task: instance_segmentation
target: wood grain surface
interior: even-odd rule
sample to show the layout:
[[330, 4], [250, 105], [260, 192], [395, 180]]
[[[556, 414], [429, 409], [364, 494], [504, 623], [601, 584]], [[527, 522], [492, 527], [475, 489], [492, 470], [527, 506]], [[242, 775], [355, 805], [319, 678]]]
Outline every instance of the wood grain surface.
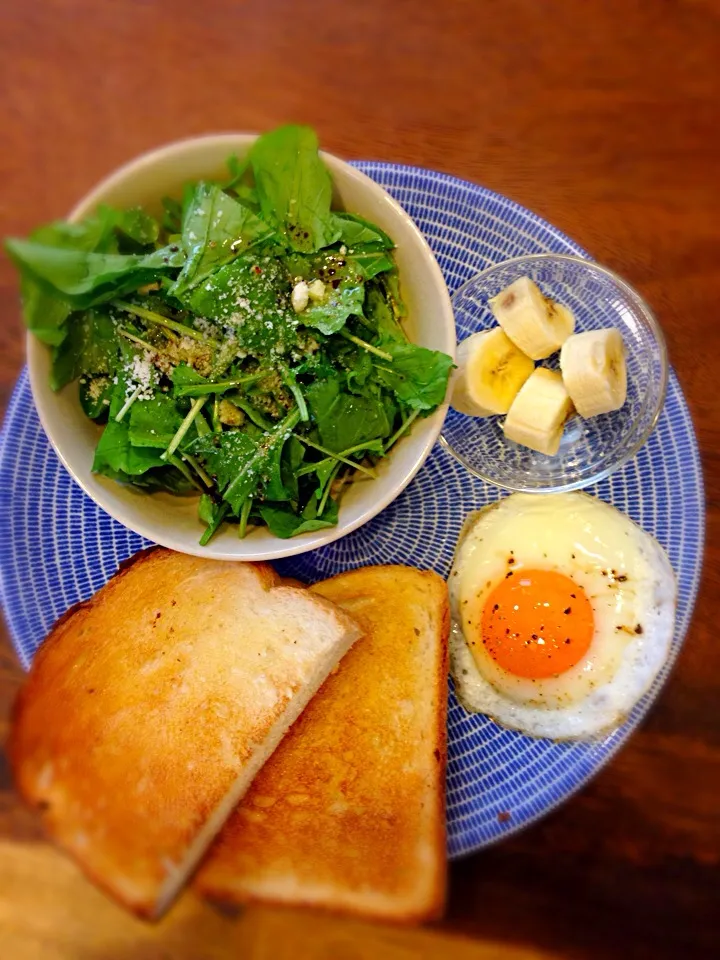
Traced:
[[[693, 625], [671, 680], [639, 733], [595, 780], [565, 806], [518, 837], [452, 865], [448, 917], [432, 930], [406, 932], [289, 911], [253, 909], [228, 918], [186, 897], [162, 924], [149, 928], [125, 916], [81, 878], [72, 864], [42, 841], [35, 818], [19, 805], [0, 753], [0, 956], [15, 960], [43, 958], [327, 958], [496, 957], [500, 958], [707, 957], [720, 953], [720, 681], [717, 600], [720, 589], [720, 189], [720, 3], [710, 0], [504, 0], [347, 0], [232, 2], [93, 0], [4, 0], [0, 7], [1, 175], [2, 233], [19, 234], [66, 212], [101, 176], [141, 151], [178, 137], [221, 130], [263, 130], [290, 119], [313, 124], [325, 148], [344, 157], [406, 162], [442, 170], [482, 183], [536, 210], [637, 286], [656, 309], [693, 414], [704, 461], [708, 510], [705, 574]], [[14, 273], [4, 257], [0, 263], [0, 401], [4, 408], [24, 358]], [[23, 677], [6, 638], [0, 644], [0, 741], [5, 741], [7, 711]]]

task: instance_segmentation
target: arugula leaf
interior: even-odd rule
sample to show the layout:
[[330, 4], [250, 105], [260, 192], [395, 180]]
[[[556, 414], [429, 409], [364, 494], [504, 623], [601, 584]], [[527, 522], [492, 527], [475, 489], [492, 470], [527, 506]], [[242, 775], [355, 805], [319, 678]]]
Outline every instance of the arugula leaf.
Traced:
[[198, 438], [191, 444], [189, 449], [203, 458], [208, 469], [216, 478], [224, 499], [229, 502], [236, 515], [246, 499], [268, 475], [275, 447], [283, 444], [299, 421], [299, 412], [294, 410], [258, 440], [241, 430], [228, 430], [221, 433]]
[[129, 441], [135, 447], [145, 447], [163, 450], [167, 449], [181, 425], [183, 418], [174, 400], [167, 394], [159, 393], [151, 399], [136, 401], [130, 409], [129, 424]]
[[228, 503], [216, 503], [208, 494], [202, 494], [198, 504], [198, 513], [199, 519], [207, 525], [205, 530], [200, 540], [200, 545], [206, 545], [210, 540], [219, 527], [228, 511], [229, 507]]
[[331, 213], [332, 184], [329, 172], [319, 156], [317, 136], [311, 128], [289, 125], [277, 129], [261, 137], [254, 143], [249, 155], [263, 218], [278, 229], [292, 249], [304, 252], [316, 251], [333, 243], [339, 238], [341, 231], [337, 222]]
[[391, 238], [378, 226], [356, 214], [344, 212], [337, 212], [333, 215], [336, 224], [341, 231], [339, 241], [349, 248], [362, 244], [373, 243], [380, 244], [383, 249], [393, 249], [395, 245]]
[[277, 501], [297, 500], [298, 496], [298, 483], [297, 470], [304, 458], [304, 447], [293, 434], [285, 444], [276, 443], [268, 463], [268, 469], [269, 475], [265, 490], [265, 496], [268, 500]]
[[301, 321], [305, 325], [319, 330], [326, 335], [331, 335], [339, 331], [345, 324], [348, 318], [353, 315], [362, 316], [365, 293], [364, 287], [360, 286], [342, 287], [335, 290], [324, 301], [308, 307], [300, 316]]
[[322, 381], [316, 381], [307, 388], [306, 395], [313, 419], [317, 426], [321, 442], [327, 449], [337, 453], [352, 447], [360, 447], [362, 443], [389, 436], [392, 430], [393, 418], [389, 416], [389, 410], [378, 396], [358, 396], [342, 390], [338, 377]]
[[49, 246], [31, 241], [8, 239], [6, 245], [9, 253], [20, 269], [28, 272], [32, 278], [50, 285], [63, 297], [80, 307], [93, 305], [116, 297], [120, 290], [127, 290], [151, 281], [181, 266], [185, 260], [185, 253], [178, 248], [165, 247], [144, 255], [87, 252]]
[[348, 272], [361, 275], [366, 281], [381, 273], [392, 270], [394, 266], [394, 260], [383, 250], [367, 248], [365, 249], [356, 249], [352, 256], [348, 256]]
[[190, 366], [184, 363], [181, 363], [174, 367], [170, 376], [173, 383], [173, 394], [175, 397], [182, 396], [184, 388], [201, 385], [205, 385], [209, 383], [207, 379], [198, 373]]
[[365, 317], [370, 321], [383, 340], [391, 340], [403, 343], [407, 342], [407, 338], [386, 298], [383, 286], [376, 282], [366, 285]]
[[318, 480], [318, 486], [315, 492], [316, 497], [321, 497], [327, 484], [342, 464], [329, 458], [319, 463], [315, 472]]
[[298, 516], [289, 506], [269, 503], [259, 505], [259, 513], [271, 532], [276, 536], [282, 539], [288, 539], [294, 536], [338, 525], [338, 505], [329, 497], [321, 517], [304, 518], [302, 515]]
[[236, 485], [238, 507], [249, 493], [257, 487], [259, 480], [259, 474], [249, 468], [259, 448], [259, 443], [245, 432], [238, 430], [228, 430], [221, 433], [198, 438], [189, 447], [192, 453], [199, 455], [203, 460], [208, 471], [216, 478], [218, 487], [221, 492], [227, 489], [237, 478], [243, 476], [245, 483]]
[[196, 185], [192, 199], [184, 212], [182, 227], [182, 244], [188, 258], [175, 283], [170, 289], [170, 295], [181, 298], [184, 293], [197, 285], [216, 269], [254, 246], [270, 239], [275, 232], [247, 208], [229, 196], [216, 184], [201, 182]]
[[385, 386], [392, 391], [398, 399], [410, 407], [421, 411], [430, 410], [442, 403], [445, 397], [450, 371], [454, 365], [453, 360], [446, 354], [408, 343], [393, 342], [384, 342], [382, 348], [393, 357], [392, 364], [375, 363], [376, 377]]
[[374, 372], [371, 355], [367, 352], [362, 350], [353, 350], [347, 352], [341, 361], [346, 370], [346, 377], [348, 389], [352, 392], [362, 393], [368, 380]]
[[60, 345], [54, 348], [50, 376], [50, 385], [53, 390], [57, 390], [84, 374], [113, 373], [117, 365], [119, 346], [115, 324], [107, 313], [96, 310], [90, 310], [77, 316], [69, 323], [66, 337]]
[[398, 272], [396, 266], [392, 270], [385, 273], [380, 279], [384, 287], [387, 299], [396, 318], [400, 319], [407, 316], [407, 308], [401, 296]]

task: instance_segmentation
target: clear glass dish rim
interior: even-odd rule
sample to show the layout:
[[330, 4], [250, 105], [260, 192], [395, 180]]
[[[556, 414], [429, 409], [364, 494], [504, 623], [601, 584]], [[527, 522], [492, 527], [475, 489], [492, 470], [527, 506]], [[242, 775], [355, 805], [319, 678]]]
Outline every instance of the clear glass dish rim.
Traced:
[[647, 441], [654, 429], [665, 404], [669, 374], [669, 360], [665, 337], [652, 309], [636, 289], [614, 270], [588, 258], [563, 253], [536, 253], [507, 259], [494, 264], [470, 278], [451, 295], [452, 308], [466, 290], [488, 275], [503, 267], [546, 260], [562, 261], [593, 269], [613, 280], [646, 318], [658, 348], [661, 377], [660, 388], [654, 412], [647, 426], [623, 455], [612, 464], [586, 478], [581, 478], [572, 482], [540, 487], [498, 480], [472, 465], [467, 459], [457, 452], [445, 435], [444, 427], [438, 439], [443, 449], [465, 468], [470, 474], [487, 483], [512, 492], [544, 494], [566, 492], [585, 488], [605, 479], [634, 457]]

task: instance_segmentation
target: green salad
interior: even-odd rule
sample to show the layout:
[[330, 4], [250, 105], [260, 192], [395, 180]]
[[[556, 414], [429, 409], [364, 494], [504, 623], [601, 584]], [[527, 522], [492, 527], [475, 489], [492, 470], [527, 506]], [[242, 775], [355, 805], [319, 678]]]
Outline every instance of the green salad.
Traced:
[[335, 525], [343, 488], [356, 479], [374, 477], [376, 465], [418, 418], [428, 416], [444, 399], [452, 359], [409, 342], [401, 326], [405, 311], [390, 236], [353, 212], [331, 210], [332, 184], [312, 129], [287, 125], [258, 138], [243, 161], [231, 156], [225, 181], [187, 184], [181, 198], [163, 197], [160, 220], [141, 208], [119, 210], [101, 206], [93, 217], [80, 223], [56, 222], [36, 230], [28, 240], [9, 239], [6, 246], [20, 273], [24, 319], [29, 330], [52, 348], [51, 386], [56, 391], [76, 381], [84, 414], [104, 427], [95, 452], [93, 471], [144, 490], [199, 495], [198, 515], [205, 527], [199, 542], [205, 545], [224, 522], [235, 523], [242, 538], [251, 525], [264, 525], [281, 539]]

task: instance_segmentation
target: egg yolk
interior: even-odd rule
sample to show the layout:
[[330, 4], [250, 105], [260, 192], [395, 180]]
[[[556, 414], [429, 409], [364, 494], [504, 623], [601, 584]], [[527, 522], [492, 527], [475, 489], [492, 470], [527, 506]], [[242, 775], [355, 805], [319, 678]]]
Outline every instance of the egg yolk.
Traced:
[[517, 676], [535, 679], [551, 677], [569, 670], [583, 658], [589, 648], [594, 632], [593, 610], [584, 590], [568, 577], [556, 571], [519, 569], [512, 572], [491, 591], [484, 604], [481, 621], [482, 642], [487, 652], [501, 668]]

